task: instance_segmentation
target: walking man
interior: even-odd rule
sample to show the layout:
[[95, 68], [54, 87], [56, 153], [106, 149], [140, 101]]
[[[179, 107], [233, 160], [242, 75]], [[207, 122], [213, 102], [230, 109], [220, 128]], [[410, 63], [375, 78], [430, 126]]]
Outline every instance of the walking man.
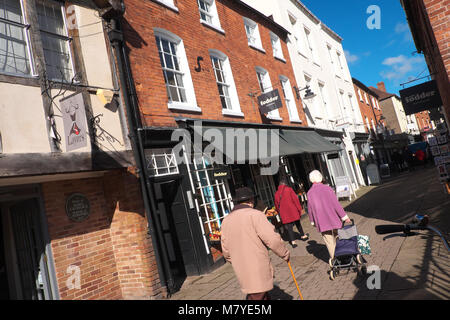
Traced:
[[274, 253], [287, 262], [289, 262], [290, 254], [279, 234], [275, 232], [274, 227], [267, 219], [264, 213], [254, 209], [254, 200], [255, 196], [253, 192], [250, 188], [244, 187], [236, 190], [235, 203], [237, 203], [232, 212], [224, 218], [221, 229], [221, 242], [223, 255], [227, 262], [231, 263], [242, 290], [247, 295], [246, 300], [270, 300], [268, 292], [273, 289], [273, 281], [274, 273], [267, 248], [270, 248]]

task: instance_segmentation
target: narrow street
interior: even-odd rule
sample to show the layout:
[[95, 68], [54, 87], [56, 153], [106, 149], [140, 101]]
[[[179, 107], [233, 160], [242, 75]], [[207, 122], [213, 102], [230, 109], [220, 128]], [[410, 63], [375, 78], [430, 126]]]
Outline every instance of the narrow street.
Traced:
[[[357, 193], [358, 197], [350, 202], [341, 203], [355, 221], [359, 234], [369, 235], [372, 254], [366, 257], [367, 266], [375, 265], [381, 269], [381, 289], [368, 290], [365, 278], [361, 278], [354, 272], [343, 272], [333, 281], [328, 278], [327, 250], [318, 233], [309, 223], [307, 216], [302, 217], [303, 229], [310, 234], [310, 239], [305, 243], [300, 241], [297, 248], [291, 249], [291, 264], [302, 294], [305, 300], [354, 299], [450, 299], [450, 263], [448, 253], [438, 236], [434, 236], [426, 231], [421, 231], [419, 235], [408, 237], [397, 236], [384, 240], [385, 235], [376, 235], [374, 227], [379, 224], [406, 223], [417, 213], [425, 213], [431, 217], [431, 224], [438, 227], [447, 235], [450, 228], [450, 198], [445, 194], [436, 178], [436, 170], [433, 166], [425, 169], [419, 168], [412, 172], [404, 173], [386, 180], [382, 185], [361, 188]], [[180, 291], [174, 294], [170, 299], [205, 300], [245, 299], [240, 289], [231, 265], [227, 263], [210, 274], [186, 279]], [[275, 271], [274, 288], [271, 293], [272, 299], [281, 300], [298, 300], [299, 296], [287, 264], [272, 253], [272, 261]]]

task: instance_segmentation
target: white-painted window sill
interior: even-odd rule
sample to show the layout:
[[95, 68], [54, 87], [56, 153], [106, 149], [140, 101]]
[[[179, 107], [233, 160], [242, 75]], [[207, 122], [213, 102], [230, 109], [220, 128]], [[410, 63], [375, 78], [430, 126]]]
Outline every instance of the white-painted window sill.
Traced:
[[207, 27], [208, 27], [222, 34], [225, 34], [225, 31], [219, 26], [214, 25], [209, 23], [205, 21], [200, 19], [200, 23]]
[[302, 120], [298, 119], [290, 119], [290, 122], [293, 123], [297, 123], [301, 124], [302, 122]]
[[267, 115], [267, 119], [277, 121], [281, 121], [284, 120], [280, 117]]
[[267, 53], [266, 52], [262, 47], [259, 47], [249, 43], [248, 46], [252, 48], [263, 53]]
[[286, 61], [283, 57], [275, 56], [274, 57], [274, 58], [279, 60], [285, 63], [286, 63]]
[[223, 115], [239, 117], [244, 117], [244, 115], [241, 111], [237, 111], [226, 109], [222, 109], [222, 113]]
[[174, 11], [178, 13], [179, 11], [179, 10], [174, 4], [170, 3], [160, 0], [151, 0], [153, 1], [164, 6], [165, 7]]
[[172, 103], [168, 103], [168, 108], [171, 110], [185, 111], [194, 112], [202, 112], [201, 108], [200, 108], [197, 106], [191, 105], [186, 103], [170, 102]]

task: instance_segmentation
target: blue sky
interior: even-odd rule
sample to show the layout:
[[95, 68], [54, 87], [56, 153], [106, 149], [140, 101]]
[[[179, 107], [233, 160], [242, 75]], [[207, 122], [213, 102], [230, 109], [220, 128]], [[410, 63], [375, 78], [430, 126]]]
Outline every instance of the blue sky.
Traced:
[[[406, 18], [404, 11], [399, 0], [300, 0], [303, 4], [307, 6], [319, 19], [343, 38], [343, 45], [351, 75], [362, 82], [367, 86], [376, 86], [377, 82], [384, 81], [388, 92], [396, 93], [403, 88], [400, 84], [429, 74], [424, 58], [422, 54], [411, 54], [416, 50]], [[369, 29], [366, 22], [373, 13], [366, 13], [370, 5], [377, 5], [380, 9], [380, 29]], [[427, 80], [423, 79], [404, 86], [406, 87], [418, 84]]]

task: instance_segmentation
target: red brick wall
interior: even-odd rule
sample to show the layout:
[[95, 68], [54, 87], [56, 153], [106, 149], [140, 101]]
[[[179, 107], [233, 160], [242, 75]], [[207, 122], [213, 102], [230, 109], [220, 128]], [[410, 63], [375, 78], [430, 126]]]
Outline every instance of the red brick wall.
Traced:
[[[355, 83], [353, 83], [356, 96], [361, 112], [364, 125], [366, 132], [369, 132], [365, 118], [367, 118], [372, 129], [372, 120], [376, 127], [377, 119], [379, 124], [384, 123], [380, 118], [382, 114], [381, 106], [379, 102], [380, 110], [378, 110], [377, 106], [372, 104], [372, 97], [377, 100], [377, 98], [371, 95], [368, 91], [361, 87], [360, 87]], [[361, 101], [358, 93], [358, 89], [360, 90], [362, 97], [363, 101]], [[369, 106], [365, 100], [365, 93], [368, 97]]]
[[[104, 177], [42, 183], [45, 207], [59, 290], [61, 299], [132, 299], [158, 297], [161, 293], [151, 242], [146, 233], [146, 220], [142, 203], [141, 195], [136, 177], [125, 170], [107, 172]], [[82, 222], [73, 222], [68, 219], [65, 210], [65, 202], [67, 197], [74, 192], [84, 194], [90, 202], [90, 215], [88, 219]], [[66, 282], [70, 275], [67, 271], [69, 265], [79, 266], [81, 274], [81, 289], [68, 289]]]
[[[262, 117], [257, 108], [257, 100], [248, 96], [250, 92], [260, 91], [254, 66], [261, 66], [269, 72], [273, 89], [278, 88], [282, 96], [279, 80], [279, 74], [289, 78], [292, 87], [297, 86], [291, 65], [286, 43], [282, 32], [235, 2], [226, 0], [216, 2], [220, 23], [225, 36], [201, 24], [197, 0], [178, 0], [175, 5], [180, 9], [178, 13], [150, 0], [125, 0], [126, 9], [124, 25], [124, 36], [130, 50], [129, 55], [141, 110], [145, 123], [149, 126], [176, 126], [173, 117], [180, 116], [195, 118], [234, 121], [262, 123]], [[189, 65], [198, 106], [202, 109], [202, 114], [170, 111], [167, 106], [168, 98], [153, 30], [154, 27], [165, 29], [177, 35], [183, 40]], [[245, 114], [245, 118], [223, 116], [217, 87], [209, 56], [209, 49], [219, 50], [228, 56], [240, 102], [241, 111]], [[247, 41], [243, 20], [243, 15], [258, 23], [261, 39], [265, 54], [249, 47]], [[269, 29], [280, 37], [285, 63], [273, 57]], [[279, 110], [284, 122], [272, 121], [276, 124], [291, 125], [283, 98], [283, 107]], [[299, 100], [295, 100], [299, 115], [304, 125], [308, 124]], [[198, 55], [203, 57], [201, 73], [195, 71]]]
[[447, 120], [450, 121], [450, 29], [450, 0], [416, 0], [413, 4], [413, 18], [419, 25], [419, 30], [421, 41], [420, 45], [426, 54], [425, 57], [431, 73], [436, 73], [434, 76], [437, 82], [444, 108], [447, 115]]

